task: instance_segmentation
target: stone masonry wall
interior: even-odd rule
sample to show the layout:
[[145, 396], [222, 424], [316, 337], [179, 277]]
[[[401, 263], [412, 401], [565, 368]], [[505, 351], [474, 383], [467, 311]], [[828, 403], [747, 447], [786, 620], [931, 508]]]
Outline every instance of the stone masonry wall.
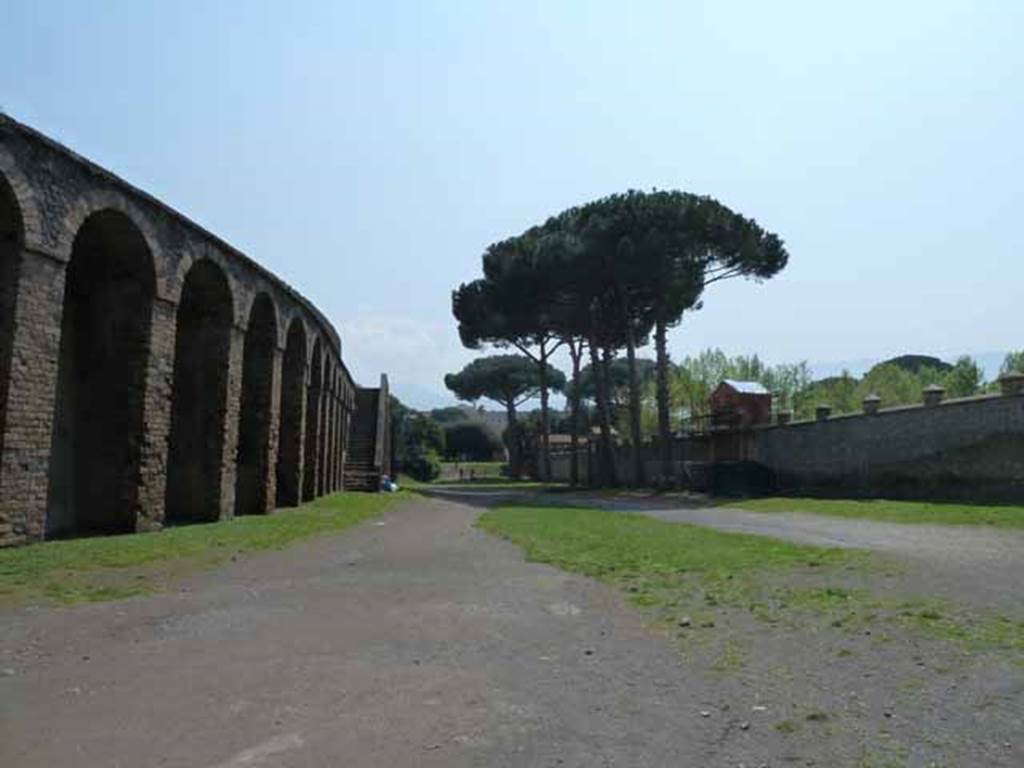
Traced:
[[[687, 466], [690, 460], [702, 464], [726, 457], [767, 468], [777, 491], [794, 494], [1011, 502], [1024, 502], [1024, 394], [1005, 394], [953, 400], [930, 406], [918, 405], [790, 424], [719, 433], [675, 441], [672, 482], [685, 486], [697, 476], [703, 491], [707, 477]], [[619, 483], [629, 484], [632, 464], [629, 446], [619, 446], [615, 455]], [[571, 454], [557, 453], [552, 456], [553, 480], [569, 482]], [[647, 478], [656, 478], [662, 470], [652, 446], [644, 446]], [[579, 453], [580, 483], [591, 484], [589, 455], [585, 449]]]
[[750, 434], [749, 458], [771, 469], [779, 490], [796, 493], [841, 493], [845, 495], [1009, 501], [1024, 501], [1024, 396], [991, 396], [949, 401], [937, 406], [916, 406], [759, 429]]
[[[139, 362], [128, 362], [133, 402], [141, 403], [141, 426], [118, 421], [115, 444], [104, 448], [134, 456], [130, 475], [137, 487], [129, 530], [156, 530], [164, 525], [172, 414], [175, 410], [175, 350], [178, 339], [178, 309], [187, 276], [199, 265], [220, 275], [227, 286], [227, 342], [216, 349], [215, 367], [223, 371], [224, 402], [202, 412], [215, 414], [215, 443], [223, 447], [216, 499], [206, 505], [221, 519], [234, 515], [240, 428], [243, 403], [255, 402], [263, 410], [253, 422], [268, 455], [250, 459], [241, 484], [252, 484], [252, 472], [263, 475], [261, 492], [249, 494], [250, 506], [269, 508], [276, 494], [274, 473], [280, 442], [282, 372], [287, 330], [297, 321], [306, 347], [302, 352], [301, 396], [287, 399], [296, 403], [295, 433], [288, 437], [298, 448], [295, 487], [300, 484], [304, 446], [326, 443], [326, 436], [305, 434], [307, 429], [328, 429], [325, 417], [305, 419], [313, 344], [319, 344], [324, 368], [337, 372], [333, 401], [351, 404], [356, 385], [341, 359], [341, 340], [333, 327], [311, 303], [243, 254], [157, 200], [28, 127], [0, 114], [0, 270], [4, 283], [0, 296], [0, 537], [0, 546], [42, 540], [53, 495], [51, 464], [55, 415], [78, 391], [57, 395], [68, 267], [73, 262], [78, 270], [92, 270], [93, 260], [105, 258], [106, 245], [75, 251], [76, 238], [83, 230], [116, 219], [126, 224], [106, 230], [112, 244], [129, 237], [135, 245], [131, 257], [146, 268], [153, 279], [149, 326]], [[259, 298], [270, 303], [275, 332], [257, 358], [272, 366], [270, 378], [244, 397], [244, 348], [253, 304]], [[117, 411], [111, 403], [84, 412], [89, 430], [102, 429], [104, 413]], [[338, 466], [316, 467], [316, 476], [341, 478], [340, 456]], [[54, 475], [59, 493], [75, 495], [74, 484]], [[66, 535], [76, 535], [81, 521], [72, 511]], [[316, 481], [309, 486], [322, 491], [338, 484]], [[326, 395], [319, 393], [322, 414]], [[193, 414], [191, 402], [182, 413]], [[330, 439], [344, 442], [344, 434]]]

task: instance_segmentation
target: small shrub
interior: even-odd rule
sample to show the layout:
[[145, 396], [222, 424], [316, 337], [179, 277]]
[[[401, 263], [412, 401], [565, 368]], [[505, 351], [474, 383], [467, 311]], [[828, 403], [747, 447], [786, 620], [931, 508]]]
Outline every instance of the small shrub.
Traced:
[[414, 479], [420, 482], [430, 482], [440, 476], [441, 470], [441, 464], [438, 456], [435, 452], [429, 451], [428, 452], [418, 453], [407, 460], [404, 465], [403, 470]]

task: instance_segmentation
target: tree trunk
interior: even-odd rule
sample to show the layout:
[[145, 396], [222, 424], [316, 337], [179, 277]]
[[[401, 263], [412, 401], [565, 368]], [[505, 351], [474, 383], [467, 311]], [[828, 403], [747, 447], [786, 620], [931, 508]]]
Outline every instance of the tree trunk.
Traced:
[[570, 485], [576, 488], [579, 484], [579, 459], [578, 455], [579, 409], [580, 403], [579, 382], [584, 340], [569, 339], [568, 343], [572, 362], [572, 383], [569, 397], [570, 415]]
[[627, 357], [629, 376], [629, 403], [632, 450], [633, 476], [633, 484], [638, 487], [644, 485], [644, 469], [642, 452], [641, 421], [641, 404], [638, 378], [636, 364], [636, 349], [633, 331], [627, 324], [626, 340], [627, 344]]
[[550, 482], [551, 476], [549, 407], [549, 392], [547, 378], [547, 358], [546, 343], [542, 340], [540, 344], [539, 372], [541, 409], [541, 460], [539, 464], [540, 473], [544, 482]]
[[659, 458], [661, 463], [662, 483], [668, 486], [672, 486], [672, 440], [670, 420], [669, 386], [668, 377], [669, 360], [667, 351], [666, 324], [658, 320], [655, 331], [656, 360]]
[[591, 364], [595, 386], [595, 398], [598, 414], [600, 432], [599, 463], [600, 470], [597, 475], [597, 485], [616, 485], [614, 458], [612, 454], [611, 431], [607, 387], [607, 381], [603, 362], [599, 357], [599, 348], [592, 337], [589, 341]]
[[641, 441], [640, 402], [639, 382], [636, 365], [636, 346], [628, 298], [622, 286], [617, 284], [615, 290], [619, 305], [620, 317], [625, 333], [627, 354], [629, 411], [631, 451], [633, 470], [632, 484], [639, 487], [644, 485], [644, 472]]
[[514, 400], [510, 399], [506, 402], [507, 422], [506, 435], [509, 458], [509, 473], [512, 478], [519, 479], [521, 475], [521, 471], [519, 449], [519, 441], [517, 417]]

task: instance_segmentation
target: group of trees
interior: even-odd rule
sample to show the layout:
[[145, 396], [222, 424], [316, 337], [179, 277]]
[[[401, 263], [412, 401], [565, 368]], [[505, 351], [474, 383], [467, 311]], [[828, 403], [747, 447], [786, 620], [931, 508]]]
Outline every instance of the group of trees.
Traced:
[[517, 477], [522, 473], [523, 443], [524, 436], [518, 420], [518, 407], [541, 394], [542, 408], [546, 415], [548, 403], [548, 394], [552, 391], [561, 392], [565, 386], [565, 376], [547, 362], [549, 353], [534, 358], [518, 355], [497, 355], [479, 358], [470, 363], [459, 372], [445, 375], [445, 384], [459, 399], [474, 402], [482, 398], [498, 403], [506, 411], [507, 423], [504, 438], [509, 454], [510, 472]]
[[[513, 472], [518, 468], [516, 406], [535, 393], [540, 399], [541, 441], [540, 475], [550, 478], [549, 395], [565, 386], [549, 360], [564, 344], [572, 362], [571, 384], [565, 388], [569, 403], [573, 483], [578, 481], [575, 444], [580, 430], [580, 404], [585, 392], [592, 392], [599, 432], [599, 478], [616, 483], [611, 433], [613, 397], [625, 397], [628, 404], [630, 443], [639, 447], [642, 434], [643, 371], [636, 352], [653, 338], [656, 354], [653, 366], [659, 452], [668, 476], [671, 459], [671, 398], [667, 330], [680, 322], [686, 312], [700, 308], [705, 288], [715, 282], [740, 277], [766, 279], [783, 269], [789, 257], [779, 237], [713, 199], [676, 191], [630, 191], [571, 208], [520, 234], [489, 246], [482, 258], [482, 277], [453, 291], [452, 308], [464, 346], [476, 350], [486, 344], [518, 350], [519, 355], [499, 355], [474, 361], [464, 371], [446, 376], [446, 385], [461, 399], [473, 401], [484, 396], [502, 404], [509, 416], [509, 443]], [[625, 387], [616, 378], [616, 354], [625, 352]], [[634, 450], [634, 478], [643, 483], [644, 469], [639, 450]], [[516, 383], [496, 385], [497, 378]]]
[[392, 395], [391, 400], [392, 448], [392, 462], [396, 472], [404, 473], [422, 482], [428, 482], [440, 476], [442, 460], [491, 461], [501, 454], [502, 447], [500, 440], [493, 430], [475, 420], [462, 408], [443, 408], [426, 413], [410, 409]]
[[390, 402], [392, 438], [392, 460], [393, 468], [396, 473], [403, 473], [423, 482], [429, 482], [440, 475], [440, 460], [445, 448], [445, 436], [441, 425], [428, 415], [409, 408], [392, 395]]
[[[790, 402], [796, 418], [810, 418], [816, 406], [823, 403], [830, 405], [835, 413], [853, 413], [862, 410], [865, 397], [872, 395], [880, 397], [884, 407], [920, 403], [923, 389], [932, 385], [944, 387], [947, 398], [963, 398], [998, 390], [998, 381], [986, 382], [984, 371], [977, 361], [969, 356], [961, 356], [952, 364], [933, 357], [914, 355], [906, 355], [879, 363], [859, 378], [845, 371], [840, 375], [812, 382], [797, 392]], [[1001, 374], [1016, 370], [1024, 361], [1024, 353], [1009, 353], [1003, 363]]]
[[[764, 363], [757, 355], [729, 357], [720, 349], [708, 349], [696, 356], [688, 357], [673, 365], [670, 374], [670, 388], [673, 405], [672, 419], [676, 430], [685, 431], [690, 427], [699, 428], [704, 424], [710, 393], [724, 378], [759, 382], [774, 395], [775, 411], [787, 411], [796, 419], [811, 419], [819, 405], [828, 404], [836, 414], [861, 412], [866, 396], [879, 396], [884, 407], [921, 403], [923, 390], [930, 385], [942, 385], [948, 398], [968, 397], [998, 390], [998, 381], [986, 381], [982, 367], [971, 356], [961, 356], [953, 364], [934, 357], [919, 355], [905, 355], [881, 362], [859, 377], [845, 371], [840, 375], [814, 380], [808, 363], [772, 365]], [[652, 385], [648, 385], [643, 398], [642, 436], [645, 441], [657, 434], [656, 396]], [[1024, 352], [1008, 353], [999, 374], [1023, 369]]]
[[431, 410], [428, 416], [439, 423], [444, 433], [444, 458], [449, 461], [464, 461], [485, 462], [504, 459], [504, 450], [500, 436], [491, 425], [485, 422], [480, 412], [469, 408], [450, 407]]

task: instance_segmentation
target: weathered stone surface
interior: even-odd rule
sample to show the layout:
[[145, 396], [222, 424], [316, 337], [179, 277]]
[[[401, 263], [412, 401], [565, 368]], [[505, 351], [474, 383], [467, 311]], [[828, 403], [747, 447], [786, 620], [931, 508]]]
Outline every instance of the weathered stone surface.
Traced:
[[1019, 397], [991, 395], [924, 405], [879, 410], [876, 414], [860, 414], [755, 430], [749, 437], [748, 458], [772, 469], [781, 490], [895, 497], [935, 497], [977, 500], [1024, 501], [1024, 401]]
[[342, 471], [338, 446], [354, 405], [355, 383], [342, 361], [339, 334], [313, 305], [258, 264], [159, 201], [30, 128], [0, 114], [0, 546], [39, 540], [46, 536], [159, 529], [168, 519], [204, 520], [271, 511], [277, 499], [288, 506], [336, 488]]
[[[870, 398], [864, 412], [795, 422], [679, 438], [674, 446], [673, 482], [697, 490], [707, 490], [704, 466], [720, 461], [751, 463], [754, 477], [770, 479], [775, 489], [786, 493], [899, 498], [921, 498], [1024, 503], [1024, 397], [1013, 392], [947, 400], [934, 404], [881, 408]], [[570, 453], [553, 455], [553, 479], [567, 483], [570, 473]], [[615, 458], [619, 480], [630, 481], [630, 451], [625, 448], [616, 451]], [[648, 477], [662, 471], [652, 446], [644, 446]], [[579, 456], [581, 477], [589, 478], [590, 458], [584, 449]]]

